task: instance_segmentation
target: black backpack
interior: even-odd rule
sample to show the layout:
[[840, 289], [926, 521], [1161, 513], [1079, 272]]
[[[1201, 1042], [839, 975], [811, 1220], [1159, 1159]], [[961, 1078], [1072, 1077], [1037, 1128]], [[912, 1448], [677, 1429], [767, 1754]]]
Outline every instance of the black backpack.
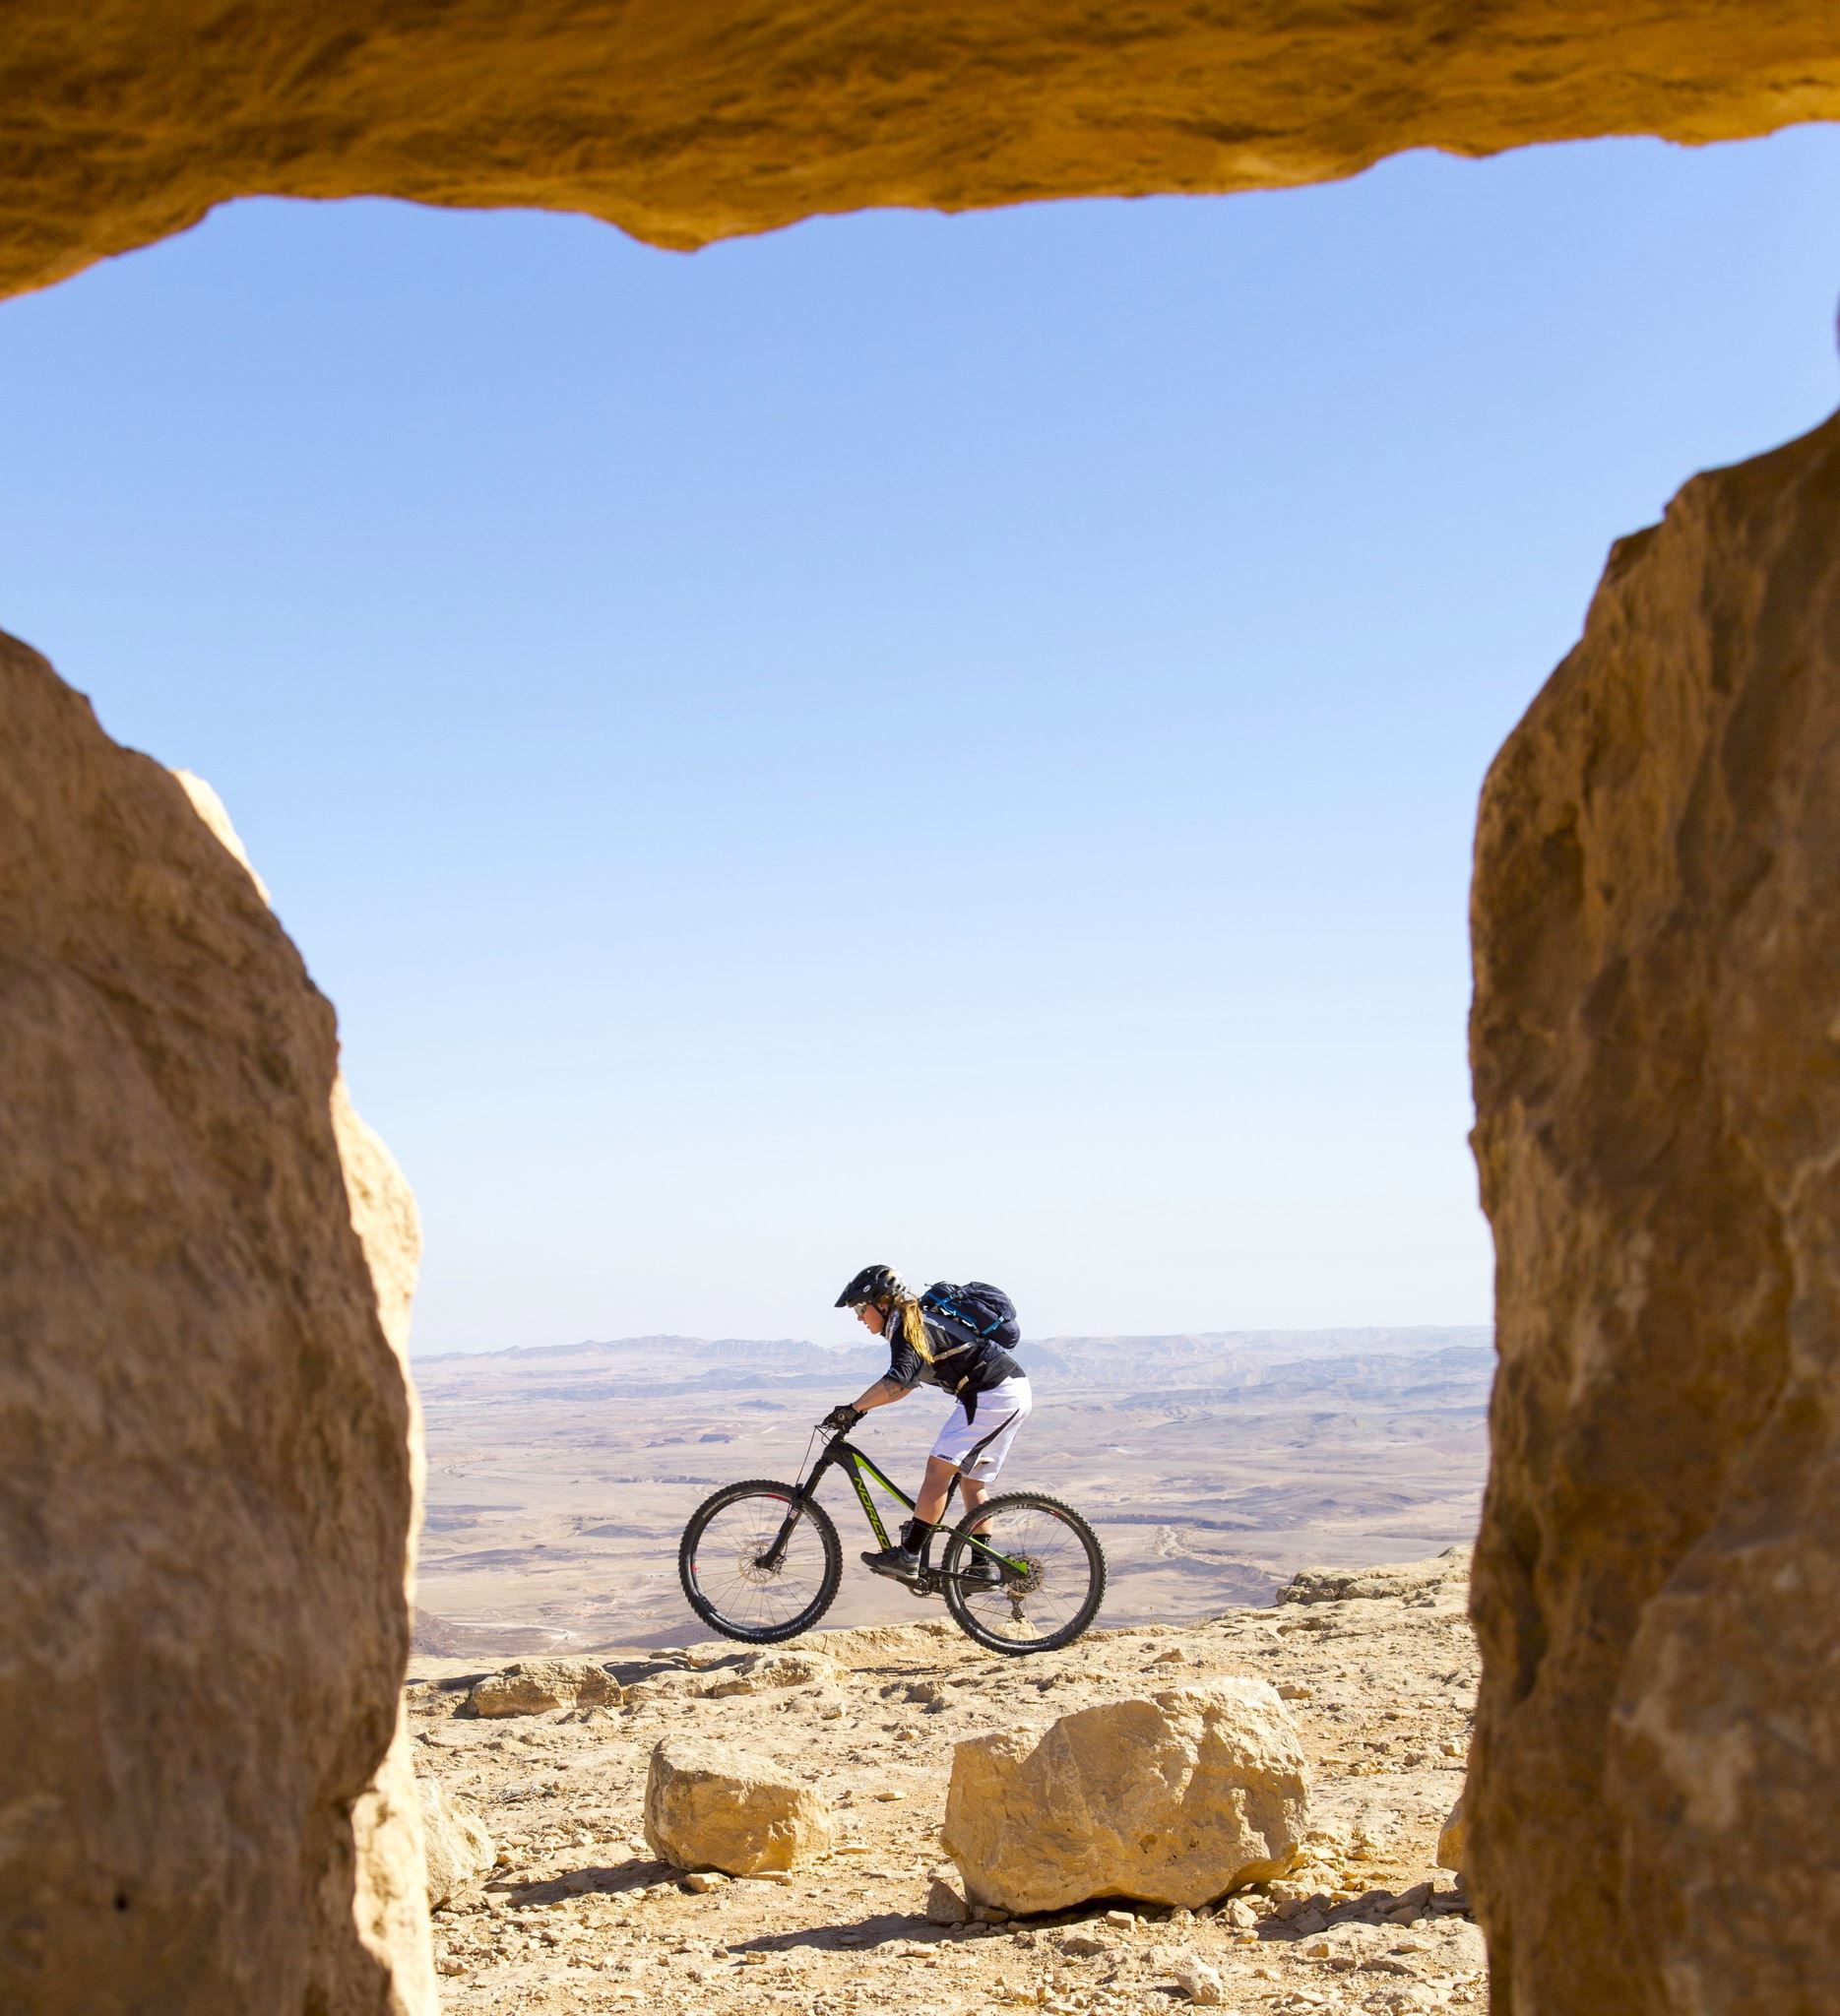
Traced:
[[1011, 1350], [1022, 1341], [1015, 1305], [1002, 1291], [986, 1283], [973, 1281], [961, 1285], [944, 1282], [933, 1283], [919, 1299], [926, 1319], [967, 1343], [992, 1343]]

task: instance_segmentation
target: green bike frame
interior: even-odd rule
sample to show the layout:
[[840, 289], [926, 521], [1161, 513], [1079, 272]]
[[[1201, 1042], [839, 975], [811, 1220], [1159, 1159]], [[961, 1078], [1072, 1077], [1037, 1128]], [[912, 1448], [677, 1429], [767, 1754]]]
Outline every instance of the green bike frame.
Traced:
[[[806, 1504], [811, 1501], [824, 1475], [833, 1466], [847, 1471], [878, 1544], [884, 1548], [892, 1544], [867, 1484], [870, 1480], [912, 1515], [916, 1501], [889, 1480], [869, 1456], [838, 1433], [828, 1442], [805, 1479], [794, 1487], [792, 1505], [771, 1546], [760, 1558], [760, 1566], [777, 1569]], [[922, 1544], [920, 1574], [911, 1586], [915, 1595], [927, 1596], [937, 1593], [946, 1576], [930, 1565], [930, 1549], [937, 1526]], [[1006, 1580], [1028, 1575], [1028, 1563], [1012, 1559], [972, 1533], [967, 1536], [973, 1547], [996, 1561]], [[945, 1510], [949, 1508], [961, 1480], [955, 1473], [948, 1489]]]

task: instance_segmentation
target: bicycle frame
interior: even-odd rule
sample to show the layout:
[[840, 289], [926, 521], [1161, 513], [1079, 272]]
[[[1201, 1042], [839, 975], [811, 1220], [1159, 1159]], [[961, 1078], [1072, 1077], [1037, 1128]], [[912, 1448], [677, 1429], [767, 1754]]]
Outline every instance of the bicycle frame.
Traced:
[[[795, 1484], [792, 1505], [770, 1548], [760, 1558], [761, 1566], [776, 1569], [782, 1564], [785, 1549], [806, 1504], [815, 1498], [817, 1488], [826, 1472], [833, 1467], [846, 1469], [877, 1542], [884, 1548], [892, 1545], [864, 1478], [871, 1480], [912, 1514], [917, 1502], [890, 1480], [868, 1455], [839, 1433], [833, 1436], [820, 1453], [805, 1480]], [[915, 1584], [916, 1594], [935, 1594], [939, 1573], [930, 1566], [930, 1550], [937, 1526], [922, 1543], [920, 1576]], [[971, 1544], [1012, 1574], [1022, 1576], [1029, 1572], [1027, 1564], [1010, 1558], [973, 1534], [968, 1535]], [[941, 1520], [958, 1490], [960, 1479], [955, 1472], [949, 1486]]]

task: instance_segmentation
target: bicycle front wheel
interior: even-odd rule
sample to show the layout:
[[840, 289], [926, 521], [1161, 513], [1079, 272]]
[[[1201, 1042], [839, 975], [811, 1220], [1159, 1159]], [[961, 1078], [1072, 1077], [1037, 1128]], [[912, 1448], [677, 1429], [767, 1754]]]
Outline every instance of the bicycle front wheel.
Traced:
[[839, 1537], [829, 1516], [815, 1501], [805, 1501], [783, 1544], [777, 1544], [796, 1502], [793, 1485], [758, 1479], [730, 1485], [700, 1504], [687, 1523], [679, 1547], [679, 1579], [692, 1609], [721, 1634], [745, 1642], [770, 1643], [790, 1638], [814, 1625], [830, 1606], [840, 1586], [842, 1566]]
[[[1000, 1654], [1018, 1655], [1054, 1650], [1073, 1642], [1090, 1626], [1104, 1599], [1107, 1571], [1102, 1545], [1088, 1523], [1065, 1503], [1043, 1493], [1020, 1491], [991, 1497], [954, 1533], [943, 1557], [941, 1577], [947, 1609], [961, 1629], [976, 1642]], [[978, 1538], [1003, 1559], [999, 1581], [979, 1580], [979, 1571], [989, 1558], [969, 1537], [974, 1516], [982, 1531]]]

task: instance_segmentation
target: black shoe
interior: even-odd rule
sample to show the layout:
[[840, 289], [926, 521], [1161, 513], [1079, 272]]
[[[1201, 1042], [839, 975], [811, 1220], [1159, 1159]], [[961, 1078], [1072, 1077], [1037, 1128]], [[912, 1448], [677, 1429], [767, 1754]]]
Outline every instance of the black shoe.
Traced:
[[960, 1587], [968, 1591], [993, 1591], [1001, 1588], [1003, 1579], [1001, 1565], [987, 1554], [979, 1553], [958, 1573]]
[[863, 1551], [860, 1558], [871, 1571], [896, 1579], [911, 1581], [918, 1576], [920, 1566], [920, 1554], [895, 1544], [878, 1551]]

